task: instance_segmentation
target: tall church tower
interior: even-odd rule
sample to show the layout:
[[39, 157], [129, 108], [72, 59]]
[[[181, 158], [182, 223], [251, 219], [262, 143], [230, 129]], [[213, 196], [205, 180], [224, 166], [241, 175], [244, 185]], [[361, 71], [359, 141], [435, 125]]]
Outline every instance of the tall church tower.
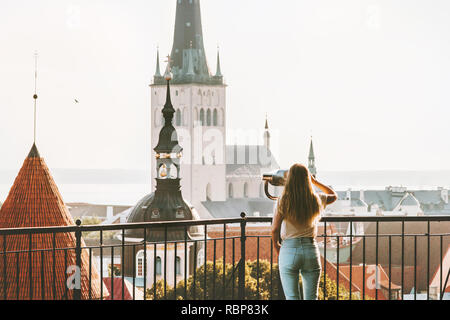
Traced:
[[[206, 57], [203, 40], [200, 4], [200, 0], [176, 0], [177, 4], [173, 47], [168, 63], [173, 74], [171, 85], [172, 102], [175, 110], [174, 123], [180, 143], [185, 148], [181, 164], [181, 183], [185, 197], [192, 205], [196, 207], [202, 217], [208, 217], [206, 211], [202, 210], [201, 202], [208, 200], [217, 201], [226, 201], [226, 166], [225, 161], [226, 125], [226, 88], [221, 70], [219, 52], [217, 56], [217, 63], [215, 76], [211, 74]], [[157, 145], [159, 133], [164, 123], [161, 113], [164, 106], [166, 95], [165, 81], [160, 72], [159, 50], [158, 53], [155, 75], [151, 86], [151, 108], [152, 112], [151, 135], [151, 145]], [[156, 172], [156, 160], [152, 158], [152, 175]]]
[[315, 163], [315, 158], [313, 146], [313, 141], [311, 136], [311, 138], [310, 149], [308, 159], [308, 168], [311, 174], [315, 177], [316, 177], [317, 173], [317, 171]]

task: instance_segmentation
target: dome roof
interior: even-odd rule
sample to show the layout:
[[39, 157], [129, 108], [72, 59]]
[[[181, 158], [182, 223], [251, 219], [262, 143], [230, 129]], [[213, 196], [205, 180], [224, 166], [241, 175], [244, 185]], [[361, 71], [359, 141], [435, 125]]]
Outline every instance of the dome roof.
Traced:
[[[161, 211], [158, 210], [158, 216], [155, 216], [154, 211], [158, 206], [155, 202], [155, 193], [151, 193], [142, 198], [132, 209], [127, 219], [127, 223], [161, 222], [196, 220], [201, 220], [197, 210], [190, 204], [186, 202], [181, 198], [181, 202], [176, 205], [176, 211], [171, 214], [161, 208]], [[156, 229], [149, 228], [147, 231], [148, 232], [147, 241], [156, 241], [154, 242], [165, 241], [164, 228]], [[185, 239], [184, 225], [183, 227], [172, 228], [168, 229], [167, 241], [181, 240]], [[188, 239], [193, 239], [204, 236], [203, 229], [201, 226], [193, 226], [188, 228]], [[143, 230], [136, 229], [138, 230], [130, 230], [126, 231], [127, 237], [138, 238], [143, 238], [144, 234]]]
[[154, 198], [155, 195], [156, 194], [152, 193], [147, 195], [143, 198], [134, 206], [129, 215], [127, 221], [127, 223], [139, 223], [146, 222], [145, 219], [146, 214], [149, 206], [152, 202]]

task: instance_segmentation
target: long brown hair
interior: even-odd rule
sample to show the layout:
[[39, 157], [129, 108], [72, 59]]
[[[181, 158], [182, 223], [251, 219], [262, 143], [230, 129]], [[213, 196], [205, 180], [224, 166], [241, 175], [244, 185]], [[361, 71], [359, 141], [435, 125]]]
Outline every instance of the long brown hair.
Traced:
[[280, 200], [278, 209], [282, 217], [296, 224], [309, 226], [314, 224], [315, 220], [319, 216], [322, 205], [321, 200], [318, 195], [314, 191], [311, 181], [309, 170], [303, 164], [295, 164], [290, 168], [282, 196]]

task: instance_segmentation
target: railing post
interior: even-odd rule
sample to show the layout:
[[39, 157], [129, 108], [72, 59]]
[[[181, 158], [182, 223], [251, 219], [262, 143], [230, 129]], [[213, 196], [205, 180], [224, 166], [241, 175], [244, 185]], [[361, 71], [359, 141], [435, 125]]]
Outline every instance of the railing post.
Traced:
[[76, 276], [80, 278], [80, 279], [76, 279], [76, 283], [80, 283], [80, 287], [75, 286], [77, 287], [74, 288], [73, 299], [76, 300], [81, 300], [81, 263], [82, 265], [81, 254], [81, 238], [82, 234], [80, 226], [81, 226], [81, 220], [77, 220], [76, 222], [77, 228], [75, 232], [76, 242], [75, 255], [76, 253]]
[[241, 256], [239, 268], [239, 280], [238, 299], [241, 300], [245, 300], [245, 275], [246, 247], [246, 225], [247, 221], [245, 213], [241, 213], [241, 235], [240, 239], [241, 247]]

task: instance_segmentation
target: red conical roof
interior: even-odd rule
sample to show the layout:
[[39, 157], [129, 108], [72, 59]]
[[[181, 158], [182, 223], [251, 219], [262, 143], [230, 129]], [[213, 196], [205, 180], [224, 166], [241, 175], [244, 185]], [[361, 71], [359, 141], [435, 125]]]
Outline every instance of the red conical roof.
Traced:
[[[73, 270], [67, 273], [68, 267], [76, 265], [75, 256], [75, 249], [76, 242], [74, 233], [57, 233], [54, 238], [52, 234], [35, 234], [31, 236], [32, 251], [30, 255], [30, 235], [16, 235], [0, 236], [0, 253], [6, 249], [6, 282], [5, 279], [5, 254], [0, 254], [0, 299], [4, 299], [5, 282], [7, 299], [73, 299], [73, 290], [67, 290], [67, 278], [73, 274]], [[74, 225], [74, 222], [44, 161], [34, 144], [22, 167], [6, 200], [0, 210], [0, 228], [18, 228], [64, 226]], [[89, 253], [83, 250], [82, 255], [81, 287], [83, 299], [89, 299]], [[95, 299], [100, 297], [100, 287], [101, 281], [94, 263], [91, 269], [91, 298]], [[53, 251], [53, 240], [56, 245]], [[29, 261], [30, 257], [32, 262], [30, 267]], [[84, 240], [81, 247], [85, 247]]]

